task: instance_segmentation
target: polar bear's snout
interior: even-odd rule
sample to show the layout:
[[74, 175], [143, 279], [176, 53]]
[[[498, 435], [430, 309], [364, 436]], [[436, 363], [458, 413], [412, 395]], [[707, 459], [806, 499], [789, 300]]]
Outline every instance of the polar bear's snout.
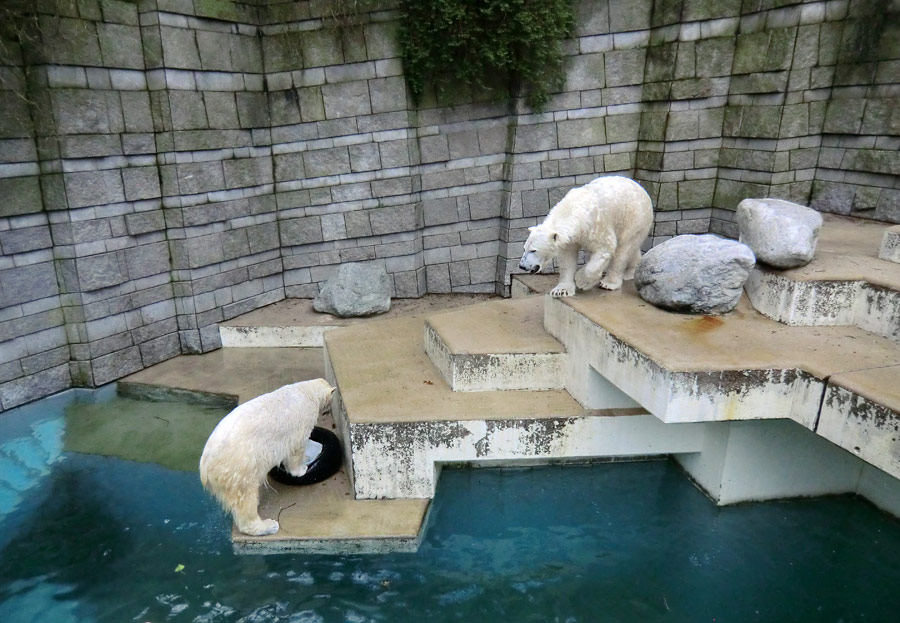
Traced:
[[539, 272], [541, 269], [541, 263], [535, 251], [527, 251], [520, 260], [519, 264], [519, 268], [532, 274]]

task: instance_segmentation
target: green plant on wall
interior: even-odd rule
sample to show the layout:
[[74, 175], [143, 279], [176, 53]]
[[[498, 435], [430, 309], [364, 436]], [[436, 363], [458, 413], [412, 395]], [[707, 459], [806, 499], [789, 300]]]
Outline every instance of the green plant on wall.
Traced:
[[564, 80], [561, 41], [571, 34], [574, 23], [572, 0], [404, 0], [401, 4], [401, 23], [400, 40], [405, 70], [411, 92], [418, 102], [428, 85], [435, 85], [439, 92], [458, 89], [460, 85], [486, 89], [500, 87], [513, 94], [522, 88], [532, 108], [541, 109], [552, 92], [560, 88]]

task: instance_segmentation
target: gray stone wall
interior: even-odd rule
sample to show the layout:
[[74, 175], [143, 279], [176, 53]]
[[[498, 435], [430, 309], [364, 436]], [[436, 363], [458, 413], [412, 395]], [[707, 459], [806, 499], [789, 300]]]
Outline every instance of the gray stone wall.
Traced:
[[896, 7], [878, 1], [698, 0], [582, 0], [577, 3], [576, 34], [565, 43], [567, 84], [539, 114], [517, 98], [499, 103], [478, 93], [427, 94], [417, 107], [409, 99], [399, 56], [396, 13], [389, 2], [347, 24], [337, 25], [326, 2], [269, 0], [43, 0], [35, 3], [41, 44], [12, 50], [0, 73], [0, 411], [67, 387], [100, 385], [180, 353], [201, 353], [220, 347], [216, 323], [286, 297], [313, 297], [341, 261], [382, 262], [399, 298], [442, 292], [506, 292], [527, 232], [569, 188], [609, 172], [635, 177], [649, 190], [658, 214], [650, 245], [682, 232], [736, 235], [732, 211], [743, 197], [783, 197], [829, 211], [900, 222], [900, 26]]

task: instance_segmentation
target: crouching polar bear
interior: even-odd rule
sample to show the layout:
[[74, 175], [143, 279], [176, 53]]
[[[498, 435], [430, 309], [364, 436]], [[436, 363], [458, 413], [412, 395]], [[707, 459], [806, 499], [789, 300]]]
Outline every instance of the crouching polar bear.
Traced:
[[[542, 224], [531, 227], [519, 268], [535, 274], [556, 258], [560, 274], [560, 283], [549, 292], [554, 297], [574, 296], [576, 289], [588, 290], [599, 284], [604, 289], [615, 290], [621, 286], [623, 279], [632, 279], [641, 256], [640, 247], [649, 233], [653, 220], [652, 204], [649, 196], [639, 184], [628, 178], [617, 176], [599, 177], [585, 185], [571, 190], [551, 210]], [[577, 254], [581, 248], [590, 254], [586, 264], [576, 272]]]
[[279, 530], [278, 522], [271, 519], [263, 519], [258, 515], [259, 488], [265, 481], [270, 469], [282, 463], [293, 476], [302, 476], [308, 468], [303, 463], [307, 442], [319, 416], [329, 405], [334, 389], [323, 378], [291, 384], [255, 398], [237, 407], [221, 420], [211, 434], [204, 448], [200, 461], [200, 474], [202, 483], [232, 515], [239, 532], [255, 536], [273, 534]]

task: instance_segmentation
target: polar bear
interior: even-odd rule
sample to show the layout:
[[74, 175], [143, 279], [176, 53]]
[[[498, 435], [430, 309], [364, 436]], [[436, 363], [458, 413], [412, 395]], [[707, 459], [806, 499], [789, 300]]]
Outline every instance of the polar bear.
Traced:
[[258, 513], [259, 487], [263, 484], [270, 469], [281, 464], [294, 476], [302, 476], [306, 470], [303, 460], [308, 439], [319, 416], [329, 405], [334, 389], [322, 378], [287, 385], [241, 404], [220, 421], [206, 442], [199, 464], [202, 483], [232, 515], [239, 531], [245, 534], [257, 536], [277, 533], [279, 523], [271, 519], [261, 519]]
[[[623, 279], [632, 279], [641, 256], [640, 247], [650, 231], [653, 221], [653, 211], [650, 198], [644, 189], [633, 180], [619, 176], [607, 176], [598, 178], [583, 186], [572, 189], [550, 211], [543, 223], [530, 229], [519, 268], [536, 274], [556, 257], [561, 279], [549, 294], [554, 297], [574, 296], [576, 289], [587, 290], [599, 284], [604, 289], [615, 290], [621, 286]], [[585, 265], [576, 272], [578, 249], [583, 249], [591, 255]]]

